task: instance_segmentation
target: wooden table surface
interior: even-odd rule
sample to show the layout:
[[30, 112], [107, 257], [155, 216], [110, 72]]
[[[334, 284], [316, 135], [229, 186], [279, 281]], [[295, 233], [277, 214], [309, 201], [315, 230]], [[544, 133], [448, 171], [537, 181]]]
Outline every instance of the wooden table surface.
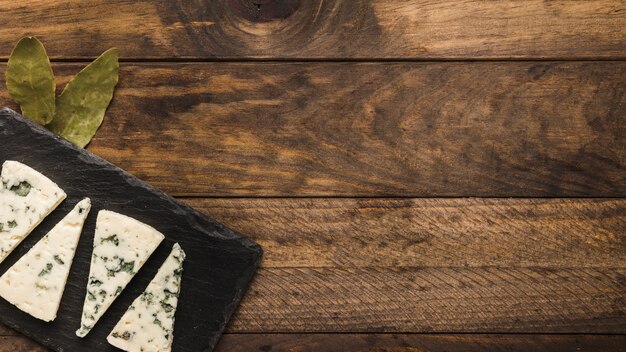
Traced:
[[[88, 149], [260, 243], [266, 252], [260, 270], [219, 345], [217, 351], [479, 351], [626, 350], [626, 0], [547, 1], [533, 0], [256, 0], [154, 1], [4, 0], [0, 4], [0, 68], [4, 71], [10, 50], [22, 35], [37, 35], [48, 48], [60, 88], [79, 69], [109, 47], [119, 47], [122, 55], [120, 83], [103, 125]], [[45, 350], [17, 333], [1, 328], [0, 352]], [[15, 107], [2, 84], [0, 104]]]

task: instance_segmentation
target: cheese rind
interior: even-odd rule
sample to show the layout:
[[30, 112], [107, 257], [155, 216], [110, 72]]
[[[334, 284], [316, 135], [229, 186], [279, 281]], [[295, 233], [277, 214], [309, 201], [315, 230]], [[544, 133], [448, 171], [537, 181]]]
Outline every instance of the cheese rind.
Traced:
[[77, 204], [73, 210], [0, 277], [0, 296], [20, 309], [34, 317], [46, 321], [51, 321], [55, 319], [57, 314], [83, 226], [91, 207], [91, 201], [87, 198]]
[[9, 160], [4, 162], [0, 176], [0, 263], [4, 260], [31, 232], [47, 216], [67, 197], [64, 191], [48, 178], [31, 168], [21, 163]]
[[183, 264], [186, 255], [177, 242], [170, 254], [146, 289], [132, 304], [108, 336], [107, 341], [112, 345], [128, 352], [170, 352], [173, 340], [174, 316], [176, 311], [181, 284]]
[[103, 210], [98, 213], [90, 271], [81, 320], [81, 326], [76, 332], [76, 336], [83, 337], [89, 332], [151, 255], [165, 237], [153, 228], [130, 217], [110, 211]]

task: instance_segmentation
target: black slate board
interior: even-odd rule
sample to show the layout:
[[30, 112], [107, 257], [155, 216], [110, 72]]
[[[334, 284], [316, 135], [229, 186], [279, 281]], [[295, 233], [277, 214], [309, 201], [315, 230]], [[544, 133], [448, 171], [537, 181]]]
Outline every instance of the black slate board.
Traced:
[[[41, 172], [60, 186], [68, 195], [67, 199], [28, 236], [0, 266], [0, 274], [5, 271], [74, 207], [84, 196], [92, 199], [92, 209], [84, 227], [58, 315], [54, 322], [48, 323], [33, 318], [0, 298], [0, 321], [55, 351], [120, 351], [106, 343], [106, 337], [130, 304], [146, 287], [177, 241], [187, 254], [176, 318], [173, 351], [211, 351], [251, 280], [262, 255], [262, 250], [257, 244], [212, 221], [185, 205], [144, 183], [138, 179], [104, 160], [52, 134], [44, 128], [25, 119], [10, 109], [2, 109], [0, 113], [0, 164], [7, 160], [19, 161]], [[75, 336], [75, 331], [79, 326], [89, 268], [97, 212], [103, 209], [112, 210], [132, 217], [152, 226], [164, 234], [166, 238], [144, 266], [87, 336], [82, 339]]]

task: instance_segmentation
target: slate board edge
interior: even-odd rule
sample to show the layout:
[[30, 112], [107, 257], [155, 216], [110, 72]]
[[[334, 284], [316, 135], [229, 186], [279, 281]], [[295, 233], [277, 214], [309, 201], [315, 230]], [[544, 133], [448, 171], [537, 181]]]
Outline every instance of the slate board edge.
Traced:
[[[263, 255], [263, 250], [257, 243], [237, 233], [220, 223], [210, 219], [189, 206], [180, 202], [162, 191], [143, 181], [106, 160], [84, 149], [77, 146], [61, 137], [54, 134], [44, 127], [29, 120], [8, 107], [0, 109], [0, 116], [9, 116], [29, 126], [33, 131], [53, 138], [66, 147], [75, 151], [85, 158], [84, 162], [104, 165], [111, 168], [130, 183], [136, 184], [140, 184], [147, 189], [175, 204], [183, 210], [192, 214], [198, 218], [212, 222], [217, 227], [225, 233], [224, 239], [237, 241], [242, 245], [250, 250], [254, 256], [254, 271], [251, 271], [249, 275], [242, 276], [240, 280], [244, 285], [245, 289], [238, 292], [229, 306], [227, 306], [225, 311], [224, 322], [220, 325], [220, 329], [211, 342], [209, 347], [201, 352], [208, 352], [212, 351], [219, 340], [227, 324], [238, 306], [255, 274], [259, 266], [260, 261]], [[17, 330], [25, 336], [46, 345], [48, 344], [36, 334], [29, 331], [24, 331], [14, 324], [7, 324], [12, 328]]]

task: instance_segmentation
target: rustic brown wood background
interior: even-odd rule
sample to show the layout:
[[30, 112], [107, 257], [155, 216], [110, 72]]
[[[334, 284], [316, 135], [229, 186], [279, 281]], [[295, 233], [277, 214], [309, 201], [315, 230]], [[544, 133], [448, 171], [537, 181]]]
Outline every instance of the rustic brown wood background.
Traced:
[[[626, 335], [626, 0], [545, 1], [535, 0], [266, 0], [158, 1], [6, 0], [0, 2], [0, 55], [2, 71], [12, 47], [21, 36], [36, 35], [46, 44], [61, 86], [84, 65], [109, 47], [119, 47], [122, 54], [121, 81], [102, 128], [88, 149], [177, 197], [211, 217], [259, 241], [266, 253], [259, 273], [216, 350], [221, 351], [482, 351], [625, 350]], [[0, 352], [45, 350], [5, 327], [0, 329]], [[1, 85], [0, 104], [16, 108]]]

